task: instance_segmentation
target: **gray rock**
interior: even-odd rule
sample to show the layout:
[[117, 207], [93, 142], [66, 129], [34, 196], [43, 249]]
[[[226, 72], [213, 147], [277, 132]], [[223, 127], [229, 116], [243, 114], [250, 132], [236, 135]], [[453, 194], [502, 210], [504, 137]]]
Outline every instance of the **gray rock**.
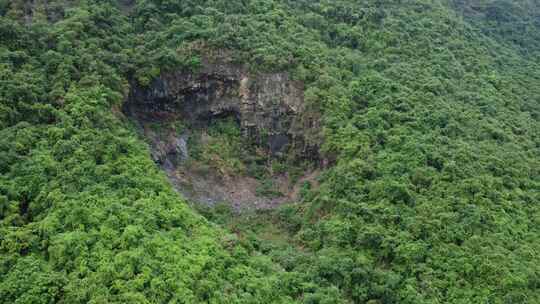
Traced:
[[175, 151], [179, 157], [179, 160], [182, 161], [186, 160], [190, 157], [189, 156], [187, 144], [188, 134], [182, 134], [182, 135], [176, 138], [175, 141]]
[[[285, 152], [283, 148], [291, 148], [299, 157], [318, 159], [318, 144], [313, 144], [313, 140], [306, 140], [304, 130], [309, 128], [312, 135], [314, 128], [318, 128], [319, 123], [303, 116], [305, 109], [302, 83], [291, 80], [287, 73], [266, 73], [252, 74], [242, 66], [226, 63], [205, 61], [198, 72], [176, 71], [164, 73], [152, 82], [149, 87], [143, 87], [133, 84], [128, 99], [124, 105], [124, 111], [139, 121], [180, 120], [194, 126], [203, 126], [208, 124], [214, 119], [231, 116], [237, 120], [244, 136], [270, 151], [273, 155]], [[174, 144], [182, 157], [187, 157], [185, 140], [176, 138]]]

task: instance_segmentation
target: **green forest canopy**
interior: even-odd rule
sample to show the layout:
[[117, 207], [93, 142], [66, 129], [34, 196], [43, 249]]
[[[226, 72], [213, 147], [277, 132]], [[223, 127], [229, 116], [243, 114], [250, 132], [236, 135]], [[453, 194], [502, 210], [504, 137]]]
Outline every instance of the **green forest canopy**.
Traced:
[[[0, 303], [480, 303], [540, 303], [540, 5], [534, 0], [405, 0], [399, 1], [309, 0], [140, 0], [134, 1], [0, 0]], [[320, 187], [310, 190], [299, 204], [287, 205], [274, 212], [292, 244], [268, 248], [256, 236], [243, 238], [192, 209], [174, 190], [149, 156], [148, 147], [120, 111], [131, 78], [144, 85], [166, 70], [198, 67], [202, 53], [221, 49], [229, 50], [233, 60], [248, 64], [253, 71], [286, 71], [305, 84], [305, 102], [323, 116], [323, 153], [337, 160], [320, 178]]]

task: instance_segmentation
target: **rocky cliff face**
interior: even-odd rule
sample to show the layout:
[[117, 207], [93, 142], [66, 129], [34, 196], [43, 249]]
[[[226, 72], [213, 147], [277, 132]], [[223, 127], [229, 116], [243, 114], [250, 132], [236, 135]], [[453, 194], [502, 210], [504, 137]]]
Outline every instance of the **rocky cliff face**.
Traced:
[[305, 123], [312, 127], [313, 123], [306, 123], [302, 115], [304, 109], [302, 84], [291, 80], [286, 73], [260, 74], [250, 74], [242, 67], [230, 64], [206, 62], [198, 72], [177, 71], [163, 74], [152, 82], [148, 88], [134, 86], [124, 109], [128, 114], [140, 121], [180, 120], [193, 127], [203, 127], [212, 120], [231, 116], [235, 117], [241, 128], [242, 134], [274, 155], [293, 150], [298, 157], [313, 159], [318, 158], [317, 147], [307, 145], [304, 139], [303, 132]]
[[[291, 80], [286, 73], [253, 74], [241, 66], [226, 63], [204, 62], [201, 69], [196, 72], [186, 71], [175, 71], [162, 74], [146, 88], [132, 83], [132, 89], [124, 105], [123, 111], [137, 122], [150, 144], [153, 159], [166, 171], [171, 181], [181, 193], [193, 201], [210, 205], [222, 202], [230, 203], [236, 210], [270, 208], [288, 200], [294, 200], [299, 187], [298, 177], [303, 182], [302, 176], [311, 176], [320, 162], [317, 144], [308, 144], [305, 134], [313, 134], [319, 123], [306, 114], [302, 84]], [[190, 150], [199, 151], [209, 145], [207, 131], [218, 123], [224, 121], [236, 123], [236, 131], [240, 130], [240, 136], [245, 144], [242, 155], [229, 156], [242, 163], [239, 168], [259, 168], [264, 177], [252, 175], [245, 169], [240, 173], [230, 174], [218, 166], [228, 163], [219, 153], [221, 145], [211, 151], [212, 155], [205, 158], [208, 163], [201, 163], [201, 159], [191, 159]], [[297, 167], [306, 160], [314, 165], [295, 178], [284, 172], [276, 173], [271, 164], [277, 159], [283, 163], [287, 159], [287, 168]], [[265, 192], [275, 192], [273, 197], [260, 197], [261, 186], [266, 185]]]

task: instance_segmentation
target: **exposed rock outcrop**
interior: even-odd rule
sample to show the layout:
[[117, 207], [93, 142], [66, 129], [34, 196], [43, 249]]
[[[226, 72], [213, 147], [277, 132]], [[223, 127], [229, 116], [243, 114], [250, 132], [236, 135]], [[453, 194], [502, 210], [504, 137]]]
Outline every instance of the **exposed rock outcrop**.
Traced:
[[[269, 166], [273, 157], [287, 156], [288, 159], [309, 160], [317, 166], [320, 162], [317, 144], [307, 144], [314, 141], [306, 140], [305, 131], [308, 127], [313, 135], [313, 128], [318, 128], [318, 122], [306, 115], [302, 83], [291, 80], [287, 73], [252, 74], [242, 66], [226, 63], [205, 61], [197, 72], [187, 71], [175, 71], [163, 73], [145, 88], [132, 82], [132, 89], [123, 107], [124, 112], [138, 122], [151, 146], [152, 157], [166, 172], [176, 188], [192, 201], [211, 205], [222, 202], [228, 202], [235, 210], [272, 208], [285, 201], [294, 200], [298, 189], [298, 181], [293, 182], [288, 173], [270, 174], [266, 173], [265, 179], [274, 185], [272, 190], [283, 195], [272, 197], [261, 197], [260, 192], [261, 180], [248, 174], [233, 175], [220, 173], [219, 167], [213, 170], [201, 170], [202, 164], [197, 164], [196, 160], [185, 162], [189, 157], [190, 140], [205, 133], [205, 129], [218, 120], [234, 118], [246, 143], [246, 151], [264, 150], [269, 160], [262, 166]], [[180, 131], [174, 127], [177, 123], [182, 126]], [[272, 172], [271, 167], [265, 170]]]
[[304, 109], [302, 84], [291, 80], [286, 73], [260, 74], [251, 74], [243, 67], [231, 64], [205, 62], [198, 72], [179, 71], [164, 73], [147, 87], [134, 85], [128, 100], [124, 107], [125, 112], [141, 121], [151, 122], [176, 119], [195, 127], [203, 126], [213, 119], [229, 116], [234, 116], [240, 125], [243, 135], [251, 139], [257, 144], [267, 149], [274, 155], [290, 151], [303, 158], [318, 159], [318, 147], [306, 144], [303, 134], [304, 126], [318, 125], [307, 121], [302, 116]]

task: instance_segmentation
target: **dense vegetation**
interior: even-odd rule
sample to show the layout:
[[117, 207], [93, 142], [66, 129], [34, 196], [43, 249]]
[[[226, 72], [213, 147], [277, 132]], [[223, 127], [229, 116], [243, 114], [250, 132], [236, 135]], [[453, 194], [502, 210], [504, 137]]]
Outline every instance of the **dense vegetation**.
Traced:
[[[475, 2], [452, 0], [355, 1], [217, 0], [142, 0], [136, 1], [0, 0], [0, 303], [422, 303], [540, 303], [540, 38], [540, 10], [536, 1], [486, 0]], [[149, 156], [148, 148], [119, 109], [131, 78], [144, 85], [164, 70], [185, 67], [196, 69], [203, 54], [226, 49], [235, 61], [249, 64], [253, 71], [285, 70], [306, 84], [305, 98], [310, 110], [321, 115], [323, 134], [308, 134], [312, 141], [322, 143], [323, 156], [336, 161], [321, 175], [318, 187], [306, 187], [302, 200], [272, 212], [238, 219], [225, 208], [195, 211], [175, 193]], [[231, 146], [224, 150], [232, 153], [239, 148]]]

